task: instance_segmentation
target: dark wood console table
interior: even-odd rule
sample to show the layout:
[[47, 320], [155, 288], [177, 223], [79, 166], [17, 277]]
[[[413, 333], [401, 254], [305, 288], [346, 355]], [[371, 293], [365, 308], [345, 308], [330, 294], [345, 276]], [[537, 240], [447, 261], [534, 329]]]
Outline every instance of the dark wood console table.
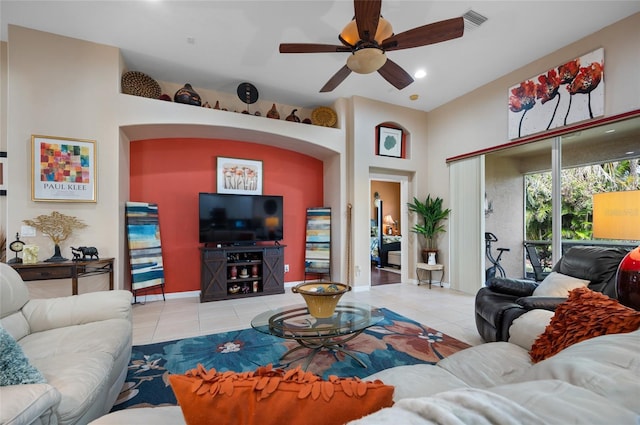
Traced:
[[40, 262], [32, 264], [10, 264], [20, 275], [24, 281], [46, 280], [57, 279], [72, 279], [72, 295], [78, 295], [78, 278], [87, 276], [103, 274], [109, 273], [109, 290], [113, 290], [114, 282], [114, 258], [105, 258], [97, 260], [87, 260], [56, 262]]

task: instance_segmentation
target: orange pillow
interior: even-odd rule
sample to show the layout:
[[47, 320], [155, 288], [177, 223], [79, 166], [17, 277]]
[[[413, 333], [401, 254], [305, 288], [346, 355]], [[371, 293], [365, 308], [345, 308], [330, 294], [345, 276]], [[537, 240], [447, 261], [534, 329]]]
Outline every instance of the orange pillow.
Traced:
[[284, 423], [312, 425], [343, 424], [392, 405], [394, 387], [385, 385], [380, 381], [363, 381], [357, 378], [339, 378], [331, 375], [327, 382], [317, 375], [303, 371], [300, 367], [287, 371], [280, 369], [273, 369], [271, 365], [259, 368], [254, 372], [237, 373], [233, 372], [218, 372], [214, 369], [207, 371], [200, 363], [197, 368], [189, 371], [184, 375], [170, 375], [169, 379], [185, 419], [188, 425], [199, 425], [228, 423], [270, 425], [280, 425]]
[[531, 358], [534, 363], [541, 361], [578, 342], [598, 336], [608, 334], [632, 332], [640, 327], [640, 312], [625, 306], [603, 294], [583, 287], [570, 291], [568, 299], [557, 307], [551, 321], [543, 333], [534, 341], [530, 353]]

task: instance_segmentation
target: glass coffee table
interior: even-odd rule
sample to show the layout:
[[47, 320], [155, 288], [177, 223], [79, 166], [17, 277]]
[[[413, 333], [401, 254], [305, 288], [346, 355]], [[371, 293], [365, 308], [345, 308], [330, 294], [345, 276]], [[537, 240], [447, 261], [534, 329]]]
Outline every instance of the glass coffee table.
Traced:
[[345, 348], [345, 343], [355, 338], [366, 329], [380, 322], [384, 317], [378, 308], [362, 303], [346, 302], [338, 304], [333, 315], [328, 318], [316, 318], [310, 314], [306, 304], [288, 306], [264, 312], [255, 317], [251, 322], [251, 326], [257, 331], [282, 338], [294, 340], [300, 345], [288, 351], [280, 358], [283, 359], [304, 348], [312, 350], [306, 357], [305, 371], [316, 354], [322, 350], [331, 350], [340, 352], [352, 358], [362, 366], [366, 368], [366, 364]]

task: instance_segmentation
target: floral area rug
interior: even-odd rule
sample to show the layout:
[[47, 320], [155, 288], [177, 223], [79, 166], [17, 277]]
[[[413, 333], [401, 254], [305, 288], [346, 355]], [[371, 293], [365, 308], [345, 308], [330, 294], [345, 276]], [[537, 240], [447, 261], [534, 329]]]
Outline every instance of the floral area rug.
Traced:
[[[253, 329], [241, 330], [133, 347], [128, 373], [123, 389], [112, 411], [129, 408], [168, 405], [177, 405], [176, 400], [169, 383], [168, 374], [182, 374], [201, 363], [207, 369], [214, 368], [219, 371], [231, 370], [237, 372], [250, 371], [267, 364], [284, 369], [294, 368], [303, 363], [308, 349], [302, 349], [281, 361], [281, 356], [291, 349], [298, 346], [297, 342], [261, 333]], [[321, 351], [313, 359], [307, 370], [327, 379], [331, 375], [346, 377], [356, 376], [363, 378], [381, 370], [397, 366], [416, 364], [433, 364], [458, 351], [469, 347], [469, 345], [434, 329], [411, 320], [387, 309], [380, 308], [385, 318], [375, 326], [369, 328], [355, 338], [345, 343], [344, 347], [366, 364], [366, 369], [351, 358], [338, 351]]]

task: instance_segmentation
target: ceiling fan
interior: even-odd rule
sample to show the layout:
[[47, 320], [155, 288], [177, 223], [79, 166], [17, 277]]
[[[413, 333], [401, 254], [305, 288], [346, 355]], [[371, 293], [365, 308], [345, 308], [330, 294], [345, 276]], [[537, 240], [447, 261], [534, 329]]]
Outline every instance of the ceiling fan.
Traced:
[[343, 45], [314, 44], [310, 43], [282, 43], [279, 48], [280, 53], [316, 53], [347, 52], [351, 53], [345, 65], [321, 88], [320, 92], [329, 92], [333, 90], [353, 72], [365, 74], [377, 71], [387, 81], [400, 90], [411, 84], [414, 80], [406, 71], [397, 64], [386, 57], [385, 52], [429, 45], [461, 37], [464, 31], [464, 21], [462, 17], [454, 18], [414, 28], [394, 36], [390, 23], [380, 15], [381, 7], [381, 0], [354, 0], [355, 17], [343, 30], [338, 37]]

